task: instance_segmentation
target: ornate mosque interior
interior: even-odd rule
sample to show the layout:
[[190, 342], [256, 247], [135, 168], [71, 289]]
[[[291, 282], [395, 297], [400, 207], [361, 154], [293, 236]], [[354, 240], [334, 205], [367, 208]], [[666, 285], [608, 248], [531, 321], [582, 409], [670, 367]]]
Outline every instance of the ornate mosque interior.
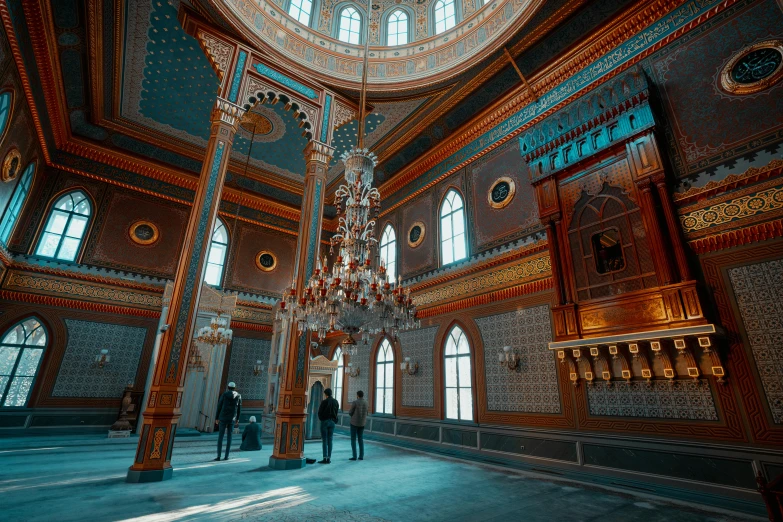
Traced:
[[[0, 52], [0, 520], [765, 520], [783, 519], [783, 0], [1, 0]], [[243, 397], [229, 460], [215, 462], [216, 408], [230, 382]], [[351, 463], [349, 411], [360, 390], [365, 393], [367, 459]], [[331, 466], [319, 465], [325, 427], [316, 412], [328, 388], [339, 403]], [[251, 416], [260, 427], [264, 447], [255, 453], [238, 448]]]

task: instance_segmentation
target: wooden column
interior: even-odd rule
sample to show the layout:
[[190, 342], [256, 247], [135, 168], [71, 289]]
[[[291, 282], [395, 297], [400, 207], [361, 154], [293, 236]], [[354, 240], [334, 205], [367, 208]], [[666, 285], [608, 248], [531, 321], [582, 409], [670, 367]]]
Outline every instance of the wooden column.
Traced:
[[[268, 465], [275, 469], [295, 469], [304, 467], [304, 436], [306, 417], [306, 396], [309, 367], [309, 335], [298, 333], [296, 320], [291, 320], [289, 326], [288, 343], [281, 380], [276, 419], [274, 450]], [[303, 199], [294, 272], [294, 286], [300, 292], [305, 286], [316, 265], [319, 252], [328, 164], [334, 149], [324, 143], [312, 141], [305, 150], [306, 162], [306, 170]]]
[[659, 285], [668, 285], [673, 282], [671, 268], [665, 249], [660, 225], [655, 208], [655, 202], [652, 193], [652, 184], [649, 177], [636, 182], [642, 200], [640, 205], [643, 217], [646, 224], [651, 247], [651, 254], [656, 270]]
[[551, 264], [552, 275], [555, 293], [558, 300], [558, 305], [563, 305], [567, 302], [565, 297], [564, 288], [564, 284], [562, 280], [562, 271], [560, 259], [557, 233], [554, 221], [549, 219], [546, 224], [546, 230], [548, 246]]
[[212, 232], [219, 207], [232, 144], [238, 123], [244, 112], [241, 108], [219, 97], [212, 112], [211, 132], [197, 190], [193, 202], [174, 282], [174, 287], [167, 315], [149, 396], [144, 412], [144, 422], [138, 431], [140, 435], [135, 459], [127, 474], [127, 482], [146, 482], [167, 480], [172, 476], [171, 459], [174, 440], [178, 423], [188, 356], [188, 350], [194, 332], [201, 287]]
[[662, 208], [667, 225], [668, 232], [679, 272], [681, 281], [690, 281], [692, 277], [683, 243], [682, 229], [674, 209], [666, 182], [662, 171], [659, 175], [653, 176], [653, 182], [655, 183]]

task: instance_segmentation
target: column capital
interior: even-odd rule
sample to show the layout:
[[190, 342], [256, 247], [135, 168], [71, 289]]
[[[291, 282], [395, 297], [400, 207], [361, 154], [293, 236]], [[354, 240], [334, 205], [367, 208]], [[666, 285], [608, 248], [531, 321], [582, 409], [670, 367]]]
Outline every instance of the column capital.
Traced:
[[334, 153], [334, 148], [322, 142], [314, 140], [311, 140], [304, 150], [305, 160], [308, 162], [314, 161], [328, 164]]
[[229, 101], [219, 97], [217, 98], [211, 114], [211, 121], [214, 123], [223, 123], [232, 127], [233, 131], [236, 132], [240, 121], [246, 112], [243, 108]]

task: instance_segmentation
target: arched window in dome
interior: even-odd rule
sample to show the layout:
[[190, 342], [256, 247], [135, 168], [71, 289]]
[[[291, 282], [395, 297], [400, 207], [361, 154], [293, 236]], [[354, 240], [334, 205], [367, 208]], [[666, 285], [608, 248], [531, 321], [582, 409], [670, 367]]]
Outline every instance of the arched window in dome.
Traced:
[[459, 261], [467, 257], [467, 250], [465, 228], [465, 216], [463, 200], [459, 193], [452, 188], [446, 195], [441, 206], [440, 217], [441, 264], [444, 265]]
[[339, 19], [338, 35], [338, 39], [349, 44], [359, 44], [362, 24], [362, 18], [358, 10], [352, 6], [348, 6], [341, 11]]
[[0, 138], [1, 140], [9, 126], [12, 109], [13, 99], [13, 91], [7, 90], [0, 93]]
[[454, 27], [456, 24], [456, 17], [455, 0], [438, 0], [435, 4], [434, 10], [435, 28], [435, 34], [439, 34]]
[[333, 396], [338, 402], [341, 410], [343, 407], [344, 372], [345, 370], [344, 363], [344, 356], [341, 348], [337, 348], [335, 355], [335, 359], [338, 363], [336, 370], [333, 376], [333, 383], [332, 387], [333, 391]]
[[404, 10], [398, 9], [391, 13], [388, 18], [387, 23], [387, 45], [394, 46], [404, 45], [408, 43], [408, 15]]
[[395, 284], [397, 279], [396, 264], [396, 235], [393, 227], [389, 223], [384, 229], [381, 237], [380, 248], [380, 257], [386, 268], [389, 283]]
[[204, 282], [212, 286], [221, 286], [226, 256], [228, 248], [228, 235], [226, 227], [221, 218], [216, 218], [210, 245]]
[[312, 0], [291, 0], [289, 7], [288, 14], [302, 24], [308, 26], [310, 22], [313, 5]]
[[394, 396], [394, 356], [393, 349], [388, 339], [384, 339], [379, 346], [376, 360], [375, 383], [375, 413], [393, 414]]
[[11, 197], [9, 205], [2, 218], [2, 223], [0, 223], [0, 243], [7, 245], [16, 222], [20, 214], [31, 186], [36, 165], [35, 162], [31, 162], [22, 173]]
[[473, 421], [473, 404], [470, 343], [461, 327], [455, 325], [448, 334], [446, 341], [444, 353], [445, 383], [445, 415], [447, 419], [466, 421]]
[[55, 201], [50, 210], [46, 225], [39, 239], [35, 255], [66, 261], [74, 261], [78, 254], [91, 217], [92, 211], [90, 200], [82, 190], [73, 190], [62, 195]]
[[0, 407], [26, 407], [42, 357], [47, 345], [47, 333], [42, 324], [34, 317], [29, 317], [19, 322], [7, 331], [0, 339]]

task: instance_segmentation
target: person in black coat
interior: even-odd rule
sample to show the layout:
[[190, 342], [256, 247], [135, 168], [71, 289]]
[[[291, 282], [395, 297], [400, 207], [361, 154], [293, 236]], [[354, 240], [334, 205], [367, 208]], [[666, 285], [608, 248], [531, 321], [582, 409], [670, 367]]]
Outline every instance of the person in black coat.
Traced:
[[326, 397], [319, 406], [318, 417], [321, 422], [321, 429], [323, 453], [323, 460], [318, 462], [322, 464], [330, 464], [333, 442], [333, 435], [335, 426], [338, 420], [338, 416], [339, 404], [337, 400], [332, 397], [332, 390], [329, 388], [323, 391]]
[[241, 408], [241, 395], [235, 391], [235, 382], [229, 382], [227, 391], [222, 394], [219, 400], [215, 417], [219, 432], [217, 447], [218, 452], [216, 461], [221, 461], [220, 457], [224, 433], [227, 432], [227, 442], [224, 460], [228, 460], [231, 444], [233, 430], [234, 426], [238, 427], [238, 421]]
[[256, 417], [252, 415], [249, 419], [249, 423], [245, 428], [242, 435], [242, 442], [240, 448], [243, 451], [257, 451], [262, 449], [261, 438], [261, 427], [256, 421]]

